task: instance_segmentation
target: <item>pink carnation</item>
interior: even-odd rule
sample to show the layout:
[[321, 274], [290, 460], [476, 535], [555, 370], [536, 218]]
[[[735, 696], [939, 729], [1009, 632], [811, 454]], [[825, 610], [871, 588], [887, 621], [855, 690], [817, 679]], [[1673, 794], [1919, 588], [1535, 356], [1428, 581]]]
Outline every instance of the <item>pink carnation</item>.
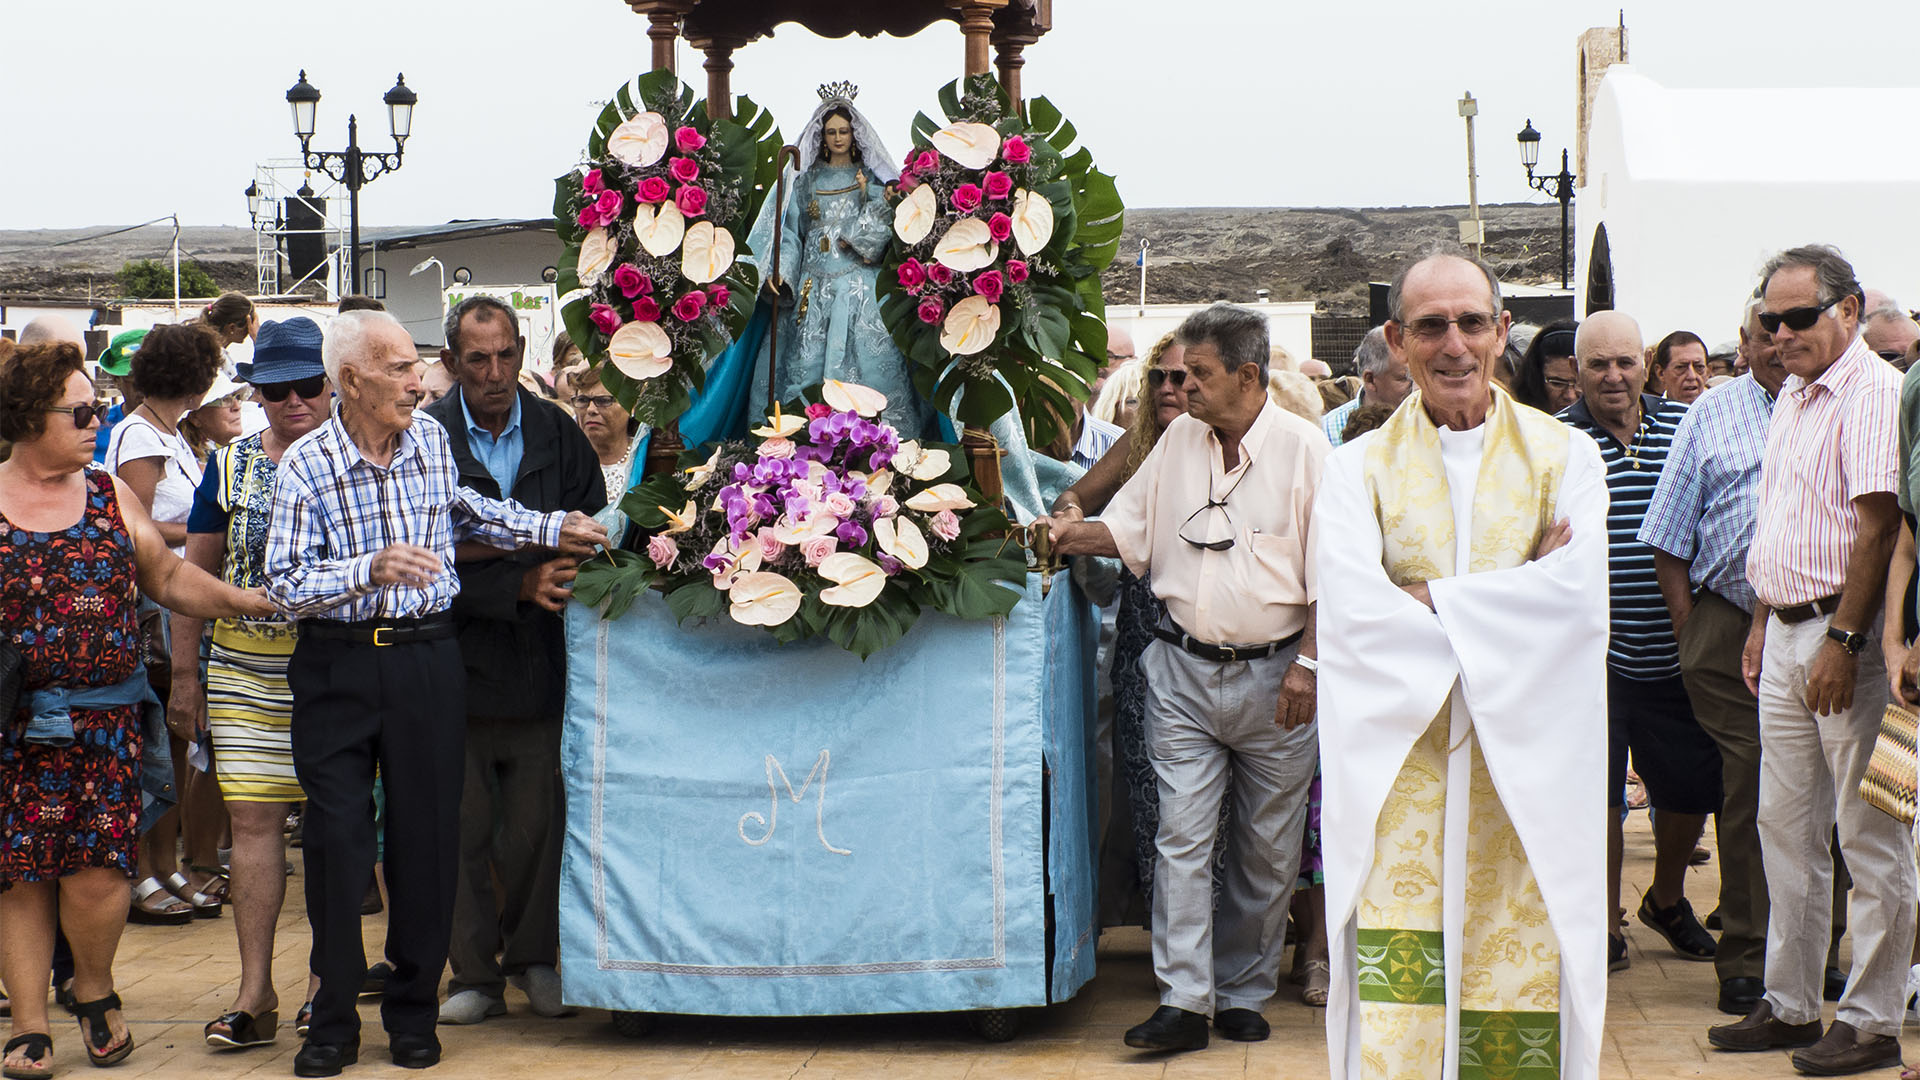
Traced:
[[910, 257], [897, 268], [897, 278], [900, 285], [910, 291], [919, 289], [927, 280], [925, 267], [916, 259]]
[[708, 200], [708, 196], [704, 189], [695, 185], [688, 185], [679, 189], [675, 197], [676, 204], [685, 217], [698, 217], [704, 213]]
[[1029, 266], [1024, 260], [1010, 259], [1005, 263], [1006, 276], [1013, 283], [1018, 284], [1026, 281], [1029, 275]]
[[659, 303], [652, 297], [643, 295], [633, 303], [633, 311], [635, 320], [645, 322], [658, 322], [661, 315], [661, 309]]
[[983, 196], [982, 188], [969, 182], [956, 187], [951, 196], [951, 201], [954, 208], [963, 213], [971, 212], [980, 206]]
[[675, 130], [675, 141], [678, 148], [685, 153], [691, 153], [705, 147], [707, 139], [691, 126], [681, 126]]
[[602, 171], [596, 168], [587, 172], [582, 179], [584, 193], [596, 195], [606, 190], [602, 177]]
[[993, 240], [1000, 242], [1006, 242], [1011, 236], [1011, 217], [1002, 211], [992, 215], [988, 222], [989, 233]]
[[974, 292], [991, 303], [998, 304], [1004, 291], [1004, 278], [998, 270], [989, 270], [976, 275], [973, 281]]
[[1031, 148], [1021, 136], [1013, 136], [1005, 140], [1002, 147], [1003, 156], [1009, 163], [1022, 164], [1031, 160], [1032, 152]]
[[631, 264], [622, 264], [614, 271], [614, 283], [629, 300], [644, 293], [650, 292], [652, 287], [648, 277]]
[[961, 522], [953, 510], [940, 510], [930, 520], [929, 529], [940, 540], [949, 542], [957, 538], [961, 529]]
[[951, 283], [954, 273], [949, 267], [936, 262], [926, 267], [929, 278], [933, 283], [939, 286], [944, 286]]
[[650, 203], [661, 203], [668, 199], [671, 193], [671, 188], [666, 179], [658, 176], [651, 176], [642, 180], [638, 185], [637, 194], [640, 201]]
[[806, 540], [800, 548], [804, 560], [809, 567], [817, 568], [827, 557], [835, 553], [838, 547], [838, 539], [832, 536], [822, 536]]
[[939, 300], [929, 299], [919, 305], [917, 312], [919, 318], [922, 322], [930, 325], [939, 323], [944, 313], [944, 307]]
[[705, 293], [695, 290], [684, 295], [675, 304], [673, 308], [673, 314], [683, 322], [691, 322], [698, 318], [705, 308]]
[[996, 170], [987, 173], [984, 178], [984, 189], [988, 198], [996, 200], [1006, 199], [1011, 193], [1013, 188], [1013, 182], [1011, 177], [1003, 171]]
[[724, 284], [716, 284], [709, 287], [707, 291], [709, 303], [714, 306], [721, 307], [728, 305], [730, 298], [730, 291]]
[[617, 331], [622, 324], [622, 320], [612, 307], [605, 304], [595, 303], [590, 306], [589, 319], [601, 333], [610, 335]]
[[669, 166], [669, 173], [676, 180], [684, 184], [693, 182], [699, 178], [700, 172], [698, 163], [689, 157], [677, 157], [672, 160]]
[[657, 568], [664, 569], [672, 565], [678, 557], [679, 553], [678, 543], [673, 537], [662, 534], [653, 536], [648, 542], [647, 555]]

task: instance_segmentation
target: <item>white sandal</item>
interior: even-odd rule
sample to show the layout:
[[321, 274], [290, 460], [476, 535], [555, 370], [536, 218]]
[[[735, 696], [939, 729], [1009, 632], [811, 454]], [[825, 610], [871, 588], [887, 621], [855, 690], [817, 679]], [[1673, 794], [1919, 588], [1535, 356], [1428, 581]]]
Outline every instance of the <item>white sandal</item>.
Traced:
[[139, 924], [173, 926], [183, 925], [191, 921], [194, 913], [191, 906], [175, 909], [164, 906], [149, 905], [147, 901], [159, 894], [164, 902], [181, 903], [157, 877], [150, 876], [132, 886], [132, 900], [127, 917], [129, 922]]
[[187, 878], [177, 869], [163, 883], [165, 888], [176, 897], [189, 904], [192, 918], [216, 918], [221, 916], [223, 904], [221, 900], [207, 895], [193, 888]]

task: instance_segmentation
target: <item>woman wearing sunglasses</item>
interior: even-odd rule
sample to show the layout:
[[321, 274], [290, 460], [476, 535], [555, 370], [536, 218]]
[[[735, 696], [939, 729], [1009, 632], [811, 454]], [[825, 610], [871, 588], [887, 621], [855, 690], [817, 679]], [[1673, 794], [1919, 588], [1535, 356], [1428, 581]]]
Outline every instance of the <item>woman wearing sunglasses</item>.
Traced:
[[[265, 616], [273, 610], [263, 595], [221, 582], [175, 557], [129, 484], [90, 464], [102, 410], [79, 347], [65, 342], [24, 347], [0, 362], [0, 438], [12, 442], [11, 457], [0, 466], [0, 639], [22, 658], [18, 702], [0, 722], [0, 948], [8, 987], [48, 986], [56, 924], [70, 941], [75, 961], [74, 996], [86, 1053], [95, 1065], [117, 1064], [134, 1048], [114, 987], [112, 961], [127, 915], [141, 813], [142, 702], [154, 702], [139, 657], [135, 601], [142, 592], [169, 608], [201, 617]], [[8, 1076], [47, 1076], [54, 1061], [45, 994], [36, 992], [12, 1001], [12, 1035], [4, 1048]]]

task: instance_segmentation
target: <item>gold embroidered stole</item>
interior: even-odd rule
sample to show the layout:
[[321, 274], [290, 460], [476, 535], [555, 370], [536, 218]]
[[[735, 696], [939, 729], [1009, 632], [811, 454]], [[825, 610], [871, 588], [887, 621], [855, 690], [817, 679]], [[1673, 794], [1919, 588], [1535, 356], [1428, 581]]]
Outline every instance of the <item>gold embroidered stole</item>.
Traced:
[[[1469, 728], [1460, 747], [1451, 746], [1451, 709], [1445, 702], [1404, 763], [1377, 820], [1374, 859], [1360, 895], [1357, 913], [1358, 989], [1362, 1030], [1361, 1075], [1392, 1080], [1435, 1077], [1444, 1058], [1447, 1032], [1444, 893], [1450, 751], [1465, 749], [1466, 763], [1465, 863], [1459, 1022], [1460, 1080], [1553, 1080], [1560, 1075], [1559, 951], [1536, 880], [1489, 775], [1476, 737]], [[1472, 507], [1470, 571], [1480, 572], [1517, 567], [1529, 559], [1554, 516], [1567, 458], [1567, 430], [1558, 420], [1517, 405], [1496, 385]], [[1384, 568], [1397, 586], [1450, 577], [1457, 568], [1456, 529], [1438, 433], [1415, 392], [1374, 437], [1367, 450], [1365, 480], [1382, 530]]]

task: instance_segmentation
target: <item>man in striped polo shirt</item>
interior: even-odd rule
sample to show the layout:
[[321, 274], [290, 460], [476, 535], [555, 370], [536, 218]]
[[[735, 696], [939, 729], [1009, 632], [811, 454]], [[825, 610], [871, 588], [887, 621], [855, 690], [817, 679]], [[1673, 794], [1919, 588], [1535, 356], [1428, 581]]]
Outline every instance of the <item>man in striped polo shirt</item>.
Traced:
[[[1640, 921], [1662, 935], [1683, 960], [1711, 961], [1716, 953], [1715, 942], [1698, 921], [1684, 895], [1685, 871], [1708, 815], [1717, 811], [1722, 798], [1718, 747], [1697, 722], [1680, 676], [1678, 650], [1656, 573], [1653, 549], [1637, 537], [1685, 405], [1643, 393], [1647, 375], [1641, 332], [1633, 319], [1618, 312], [1599, 312], [1580, 325], [1575, 344], [1575, 366], [1583, 397], [1557, 415], [1594, 439], [1601, 449], [1608, 489], [1610, 634], [1608, 650], [1609, 741], [1609, 911], [1619, 912], [1625, 777], [1629, 752], [1654, 806], [1655, 876], [1637, 911]], [[1609, 969], [1622, 970], [1629, 964], [1625, 939], [1617, 933], [1610, 935]]]

